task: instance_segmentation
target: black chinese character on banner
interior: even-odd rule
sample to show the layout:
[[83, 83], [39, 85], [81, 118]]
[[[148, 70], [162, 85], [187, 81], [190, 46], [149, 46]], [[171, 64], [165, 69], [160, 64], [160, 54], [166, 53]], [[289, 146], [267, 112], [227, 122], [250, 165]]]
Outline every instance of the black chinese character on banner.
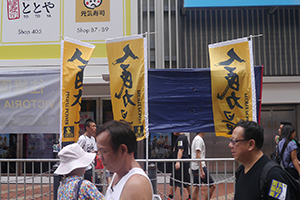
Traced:
[[[228, 66], [230, 65], [235, 61], [242, 63], [240, 62], [244, 62], [246, 61], [242, 59], [235, 53], [234, 48], [232, 48], [226, 53], [229, 57], [229, 59], [218, 63], [216, 66], [224, 66], [224, 67], [228, 72], [226, 76], [224, 78], [226, 79], [227, 83], [227, 84], [224, 90], [221, 94], [217, 93], [217, 98], [221, 100], [225, 99], [228, 106], [231, 110], [236, 106], [239, 108], [243, 109], [243, 108], [239, 102], [239, 100], [242, 98], [237, 96], [236, 95], [235, 91], [239, 91], [240, 87], [239, 79], [239, 75], [233, 71], [237, 70], [236, 69], [236, 67], [232, 67]], [[231, 131], [235, 127], [235, 123], [233, 123], [233, 122], [235, 115], [232, 111], [229, 111], [224, 110], [223, 113], [226, 119], [221, 121], [226, 124], [227, 129]], [[229, 89], [234, 90], [228, 96], [227, 92], [230, 90]]]
[[[130, 94], [128, 89], [132, 89], [133, 84], [132, 75], [130, 71], [128, 69], [130, 66], [130, 64], [123, 64], [129, 57], [133, 59], [138, 59], [138, 58], [132, 51], [129, 46], [129, 44], [127, 44], [123, 49], [124, 55], [121, 57], [117, 59], [112, 63], [113, 65], [120, 64], [120, 68], [122, 69], [122, 73], [120, 76], [120, 77], [122, 80], [122, 85], [118, 93], [115, 93], [115, 97], [118, 99], [121, 99], [122, 97], [123, 102], [123, 106], [126, 108], [128, 104], [133, 105], [131, 106], [136, 106], [136, 105], [132, 100], [134, 94]], [[121, 109], [121, 115], [123, 119], [124, 121], [128, 115], [127, 111], [125, 109]], [[128, 122], [131, 123], [133, 122]]]

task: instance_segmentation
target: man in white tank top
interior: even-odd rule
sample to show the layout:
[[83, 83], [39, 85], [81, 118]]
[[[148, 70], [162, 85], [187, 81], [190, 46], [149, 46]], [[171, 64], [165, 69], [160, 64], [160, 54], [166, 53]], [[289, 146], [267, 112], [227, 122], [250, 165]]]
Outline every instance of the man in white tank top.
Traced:
[[108, 170], [114, 173], [112, 180], [106, 192], [105, 199], [108, 200], [114, 200], [137, 199], [152, 200], [153, 196], [153, 192], [152, 185], [148, 177], [135, 159], [134, 156], [134, 151], [137, 145], [136, 138], [134, 133], [129, 125], [118, 121], [113, 120], [106, 123], [101, 126], [97, 129], [96, 136], [98, 150], [104, 166]]

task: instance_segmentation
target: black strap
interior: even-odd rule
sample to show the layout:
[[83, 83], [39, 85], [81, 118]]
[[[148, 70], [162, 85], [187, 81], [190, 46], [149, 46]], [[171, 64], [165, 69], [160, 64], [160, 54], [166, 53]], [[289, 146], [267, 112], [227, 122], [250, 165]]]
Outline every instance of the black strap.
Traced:
[[78, 200], [79, 196], [80, 188], [83, 181], [83, 179], [82, 179], [79, 181], [78, 182], [75, 186], [73, 192], [74, 196], [73, 200]]
[[267, 177], [271, 169], [275, 167], [279, 167], [280, 169], [280, 166], [276, 163], [272, 161], [270, 161], [266, 163], [263, 168], [260, 175], [260, 186], [261, 198], [262, 200], [268, 195], [264, 192], [266, 191], [267, 181]]

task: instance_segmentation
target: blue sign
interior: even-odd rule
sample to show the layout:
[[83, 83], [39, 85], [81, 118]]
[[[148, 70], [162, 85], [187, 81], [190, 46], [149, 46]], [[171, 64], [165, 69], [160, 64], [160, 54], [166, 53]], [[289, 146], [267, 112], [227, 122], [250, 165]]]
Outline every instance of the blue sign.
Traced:
[[184, 0], [184, 7], [190, 8], [199, 7], [234, 7], [253, 6], [287, 6], [300, 5], [300, 0], [253, 0], [249, 1], [233, 0], [226, 0], [228, 1], [220, 0], [211, 0], [207, 1], [193, 0]]

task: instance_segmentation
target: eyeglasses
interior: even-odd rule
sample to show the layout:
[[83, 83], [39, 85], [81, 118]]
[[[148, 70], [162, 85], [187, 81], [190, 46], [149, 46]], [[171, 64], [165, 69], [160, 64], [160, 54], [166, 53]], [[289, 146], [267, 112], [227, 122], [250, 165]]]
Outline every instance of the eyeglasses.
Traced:
[[247, 141], [247, 139], [243, 139], [239, 140], [229, 139], [229, 142], [233, 145], [234, 145], [238, 142], [243, 141]]

